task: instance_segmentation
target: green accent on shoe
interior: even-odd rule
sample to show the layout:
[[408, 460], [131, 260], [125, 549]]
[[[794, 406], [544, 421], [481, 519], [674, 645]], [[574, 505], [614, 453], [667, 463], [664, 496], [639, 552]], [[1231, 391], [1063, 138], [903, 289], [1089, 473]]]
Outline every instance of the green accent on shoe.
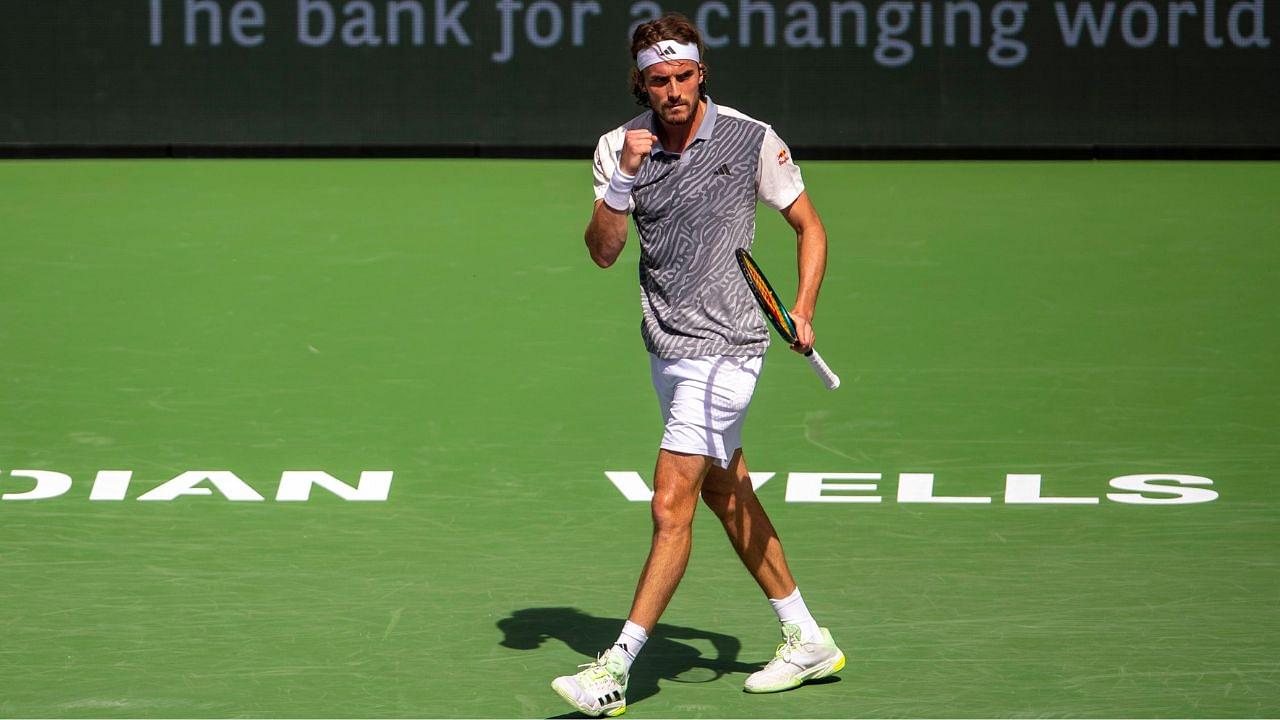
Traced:
[[580, 713], [595, 717], [615, 717], [624, 713], [627, 708], [625, 699], [628, 677], [625, 660], [619, 650], [611, 648], [591, 662], [578, 666], [584, 669], [572, 676], [557, 677], [551, 684], [553, 690]]
[[846, 664], [846, 657], [835, 644], [828, 629], [820, 627], [822, 638], [821, 642], [804, 643], [800, 641], [800, 629], [795, 625], [783, 625], [784, 642], [779, 645], [772, 660], [761, 670], [749, 676], [744, 684], [744, 691], [750, 693], [767, 693], [778, 692], [794, 688], [806, 682], [829, 676], [841, 670]]

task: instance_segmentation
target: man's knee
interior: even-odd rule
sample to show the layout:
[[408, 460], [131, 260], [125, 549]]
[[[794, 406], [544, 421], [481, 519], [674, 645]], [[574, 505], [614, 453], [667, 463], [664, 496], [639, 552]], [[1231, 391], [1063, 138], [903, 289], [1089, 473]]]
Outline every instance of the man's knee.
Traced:
[[656, 530], [686, 528], [691, 525], [698, 498], [698, 494], [705, 480], [710, 462], [707, 457], [672, 452], [664, 449], [660, 451], [658, 464], [655, 474], [655, 487], [651, 507]]
[[678, 532], [687, 530], [691, 527], [696, 505], [696, 497], [684, 492], [660, 491], [654, 493], [651, 505], [654, 526], [656, 532]]

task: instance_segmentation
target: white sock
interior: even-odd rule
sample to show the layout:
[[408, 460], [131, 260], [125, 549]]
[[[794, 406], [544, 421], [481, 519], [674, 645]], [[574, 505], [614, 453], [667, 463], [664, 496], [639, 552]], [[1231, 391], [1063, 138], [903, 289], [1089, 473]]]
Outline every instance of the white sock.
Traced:
[[624, 657], [628, 673], [636, 657], [648, 639], [647, 634], [643, 627], [629, 620], [625, 624], [618, 639], [613, 646], [619, 649]]
[[785, 598], [768, 600], [777, 614], [781, 623], [799, 626], [801, 633], [800, 642], [820, 642], [822, 637], [819, 627], [807, 607], [798, 588]]

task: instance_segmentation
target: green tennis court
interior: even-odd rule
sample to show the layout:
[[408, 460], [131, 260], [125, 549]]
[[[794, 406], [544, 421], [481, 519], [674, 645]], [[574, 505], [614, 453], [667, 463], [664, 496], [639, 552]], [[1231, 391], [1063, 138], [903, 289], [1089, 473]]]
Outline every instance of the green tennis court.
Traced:
[[[648, 505], [628, 500], [606, 472], [649, 479], [661, 427], [640, 335], [634, 246], [607, 272], [590, 263], [580, 238], [592, 204], [588, 161], [104, 161], [0, 162], [0, 494], [0, 665], [0, 717], [556, 717], [568, 710], [547, 685], [616, 638], [648, 547]], [[1273, 163], [804, 163], [806, 182], [831, 236], [831, 259], [815, 325], [822, 353], [845, 381], [833, 394], [786, 348], [771, 349], [744, 437], [751, 470], [774, 474], [761, 488], [810, 607], [850, 655], [838, 680], [766, 697], [743, 694], [742, 679], [773, 655], [777, 620], [707, 511], [698, 518], [691, 569], [632, 675], [628, 717], [1248, 717], [1280, 715], [1280, 338], [1280, 167]], [[304, 502], [276, 500], [284, 472], [321, 471], [354, 488], [364, 471], [394, 473], [386, 500], [350, 501], [319, 485]], [[794, 291], [794, 237], [778, 215], [761, 211], [755, 254], [784, 296]], [[1132, 475], [1195, 476], [1213, 484], [1137, 493], [1109, 483]], [[931, 473], [934, 496], [990, 498], [986, 503], [899, 502], [899, 492]], [[122, 500], [90, 499], [98, 471], [133, 471]], [[1039, 475], [1040, 496], [1078, 502], [1006, 503], [1006, 486]], [[172, 500], [137, 500], [163, 485], [176, 492]]]

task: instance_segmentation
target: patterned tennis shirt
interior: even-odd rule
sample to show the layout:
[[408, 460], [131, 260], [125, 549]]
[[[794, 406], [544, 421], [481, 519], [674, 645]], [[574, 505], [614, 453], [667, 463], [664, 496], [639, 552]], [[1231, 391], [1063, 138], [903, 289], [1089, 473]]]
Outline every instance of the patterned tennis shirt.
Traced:
[[[764, 321], [739, 270], [734, 253], [737, 248], [750, 249], [754, 239], [757, 200], [779, 211], [791, 205], [805, 189], [800, 171], [792, 161], [789, 149], [769, 126], [725, 106], [717, 106], [707, 96], [704, 117], [692, 142], [682, 153], [668, 152], [656, 141], [649, 157], [640, 167], [631, 197], [631, 211], [641, 245], [639, 267], [642, 313], [642, 334], [647, 351], [663, 359], [720, 355], [741, 356], [763, 355], [770, 341]], [[602, 199], [620, 158], [627, 130], [647, 128], [657, 134], [657, 118], [651, 109], [599, 138], [594, 160], [595, 198]]]

